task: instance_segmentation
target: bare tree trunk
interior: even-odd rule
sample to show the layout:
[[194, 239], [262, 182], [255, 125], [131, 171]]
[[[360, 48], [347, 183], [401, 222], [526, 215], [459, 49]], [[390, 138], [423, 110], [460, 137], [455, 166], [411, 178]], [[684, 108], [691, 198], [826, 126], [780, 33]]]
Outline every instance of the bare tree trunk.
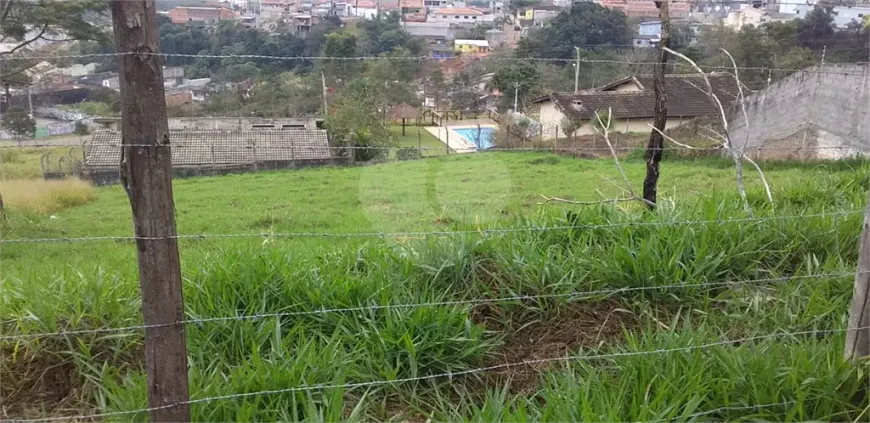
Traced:
[[188, 387], [188, 373], [180, 266], [171, 179], [172, 175], [171, 155], [161, 61], [158, 47], [157, 18], [154, 0], [113, 0], [111, 5], [114, 33], [118, 53], [122, 53], [118, 60], [122, 111], [122, 155], [120, 178], [130, 200], [136, 241], [145, 332], [145, 366], [147, 377], [147, 392], [151, 421], [156, 422], [190, 422]]
[[666, 49], [670, 46], [670, 28], [668, 1], [656, 1], [659, 12], [662, 30], [659, 52], [659, 59], [654, 71], [654, 85], [655, 103], [653, 129], [651, 132], [645, 156], [647, 168], [643, 186], [643, 198], [646, 202], [650, 210], [655, 209], [657, 198], [657, 185], [660, 174], [660, 163], [663, 154], [664, 140], [662, 133], [666, 128], [667, 120], [667, 96], [665, 88], [665, 70], [669, 55]]

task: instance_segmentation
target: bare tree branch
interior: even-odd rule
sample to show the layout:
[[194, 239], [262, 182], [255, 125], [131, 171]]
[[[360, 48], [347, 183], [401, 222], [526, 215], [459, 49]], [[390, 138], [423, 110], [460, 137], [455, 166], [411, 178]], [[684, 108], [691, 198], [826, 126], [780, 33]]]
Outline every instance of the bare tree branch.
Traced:
[[745, 123], [745, 127], [744, 131], [746, 134], [744, 142], [739, 151], [740, 156], [750, 162], [755, 167], [759, 174], [766, 191], [768, 199], [773, 208], [773, 200], [771, 190], [764, 173], [758, 164], [753, 160], [745, 156], [745, 150], [749, 140], [749, 120], [745, 105], [745, 97], [742, 85], [738, 75], [738, 68], [736, 62], [731, 54], [726, 49], [722, 48], [720, 49], [728, 56], [732, 63], [734, 72], [734, 75], [737, 82], [739, 93], [739, 101], [741, 110]]
[[40, 39], [45, 33], [50, 25], [47, 22], [42, 28], [38, 35], [29, 40], [25, 40], [20, 44], [8, 51], [0, 52], [0, 55], [9, 55], [14, 54], [14, 52], [29, 45], [30, 44]]
[[618, 156], [609, 138], [609, 131], [612, 119], [612, 113], [609, 108], [606, 123], [602, 120], [601, 114], [596, 111], [595, 113], [596, 119], [601, 129], [595, 128], [596, 132], [601, 133], [606, 142], [619, 172], [631, 197], [645, 203], [650, 206], [655, 206], [655, 204], [641, 197], [637, 196], [630, 182], [619, 161]]
[[730, 152], [735, 165], [737, 188], [743, 202], [745, 211], [751, 214], [752, 210], [747, 197], [743, 177], [741, 155], [736, 152], [734, 148], [728, 132], [728, 124], [725, 110], [721, 102], [714, 92], [714, 91], [707, 75], [693, 60], [682, 54], [665, 47], [661, 47], [665, 50], [690, 64], [703, 78], [707, 88], [707, 94], [713, 104], [717, 107], [719, 120], [724, 132], [723, 137], [726, 147]]

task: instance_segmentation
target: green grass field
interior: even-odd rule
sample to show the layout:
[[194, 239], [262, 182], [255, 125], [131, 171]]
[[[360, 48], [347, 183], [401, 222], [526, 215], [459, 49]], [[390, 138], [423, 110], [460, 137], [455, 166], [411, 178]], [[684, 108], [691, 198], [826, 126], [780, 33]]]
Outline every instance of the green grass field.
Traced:
[[[768, 204], [754, 172], [745, 174], [754, 216], [747, 215], [737, 197], [731, 164], [718, 159], [665, 159], [659, 188], [660, 208], [651, 214], [636, 204], [586, 206], [542, 202], [542, 195], [583, 201], [624, 196], [619, 174], [610, 160], [580, 160], [539, 153], [479, 153], [349, 168], [324, 168], [175, 180], [178, 233], [192, 236], [180, 240], [186, 313], [189, 319], [284, 313], [274, 317], [187, 324], [193, 418], [197, 421], [395, 420], [482, 421], [694, 421], [699, 420], [854, 421], [866, 409], [867, 366], [842, 362], [843, 328], [851, 293], [864, 200], [870, 181], [870, 164], [858, 161], [816, 164], [774, 163], [765, 165], [776, 204]], [[0, 319], [4, 336], [141, 325], [135, 247], [128, 239], [1, 244]], [[8, 417], [63, 416], [142, 409], [147, 405], [141, 330], [0, 341], [0, 390]], [[8, 210], [3, 239], [131, 236], [130, 210], [122, 188], [99, 187], [92, 202], [45, 215]], [[633, 155], [623, 165], [636, 190], [640, 190], [645, 163]], [[142, 412], [112, 416], [111, 421], [147, 420]], [[346, 233], [386, 233], [382, 236], [329, 237]], [[442, 236], [396, 233], [437, 230]], [[240, 398], [206, 399], [248, 393]], [[737, 344], [722, 341], [753, 337]]]
[[438, 156], [447, 154], [445, 144], [436, 137], [430, 133], [423, 127], [419, 127], [410, 125], [406, 125], [405, 131], [405, 135], [402, 135], [402, 129], [401, 125], [394, 125], [390, 127], [390, 134], [397, 143], [399, 147], [405, 147], [422, 148], [421, 156]]

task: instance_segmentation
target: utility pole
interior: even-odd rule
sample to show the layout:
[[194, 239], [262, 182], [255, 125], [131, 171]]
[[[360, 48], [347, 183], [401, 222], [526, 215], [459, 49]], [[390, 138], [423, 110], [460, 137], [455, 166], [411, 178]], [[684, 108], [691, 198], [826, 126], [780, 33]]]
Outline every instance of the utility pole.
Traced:
[[574, 93], [576, 94], [579, 90], [579, 83], [580, 61], [580, 49], [579, 47], [575, 47], [576, 53], [575, 73], [574, 80]]
[[328, 114], [328, 109], [327, 94], [328, 90], [325, 78], [325, 75], [323, 71], [321, 71], [323, 99], [323, 105], [324, 109], [323, 113], [323, 117], [326, 118]]
[[111, 0], [111, 9], [116, 47], [118, 51], [122, 125], [122, 150], [120, 168], [120, 178], [130, 200], [137, 251], [145, 333], [145, 359], [148, 400], [152, 422], [190, 422], [187, 357], [183, 319], [183, 300], [172, 187], [172, 170], [170, 144], [157, 26], [155, 0]]
[[[864, 218], [862, 234], [860, 239], [858, 265], [854, 283], [853, 297], [850, 308], [850, 314], [848, 322], [844, 355], [847, 360], [855, 360], [870, 356], [870, 203], [868, 203]], [[867, 89], [868, 73], [865, 72], [865, 89]], [[868, 51], [870, 49], [870, 39], [868, 39]], [[870, 190], [867, 197], [870, 198]], [[870, 58], [870, 50], [868, 56]]]
[[31, 86], [27, 84], [26, 89], [28, 100], [29, 115], [32, 119], [33, 117], [33, 107], [32, 105]]
[[654, 71], [654, 92], [655, 98], [653, 130], [651, 132], [645, 156], [647, 168], [643, 186], [643, 197], [650, 209], [654, 209], [657, 199], [657, 184], [659, 177], [660, 163], [663, 154], [664, 140], [662, 133], [666, 128], [667, 120], [667, 97], [665, 83], [665, 72], [669, 55], [666, 50], [670, 45], [670, 26], [668, 4], [667, 0], [658, 0], [654, 2], [658, 8], [662, 29], [659, 51], [659, 59]]
[[[855, 360], [870, 356], [870, 204], [869, 202], [864, 215], [863, 231], [860, 238], [858, 264], [854, 284], [853, 295], [847, 329], [844, 355], [847, 360]], [[868, 199], [870, 199], [870, 191], [868, 191]]]
[[514, 109], [514, 113], [518, 113], [518, 91], [519, 83], [517, 82], [514, 83], [515, 88]]

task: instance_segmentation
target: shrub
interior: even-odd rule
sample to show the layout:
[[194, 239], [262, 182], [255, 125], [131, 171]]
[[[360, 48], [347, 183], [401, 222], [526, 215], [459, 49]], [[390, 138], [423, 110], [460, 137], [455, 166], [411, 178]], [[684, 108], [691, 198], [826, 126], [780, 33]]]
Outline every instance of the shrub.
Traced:
[[397, 150], [397, 158], [400, 160], [414, 160], [422, 158], [420, 152], [417, 148], [411, 147], [405, 147]]

